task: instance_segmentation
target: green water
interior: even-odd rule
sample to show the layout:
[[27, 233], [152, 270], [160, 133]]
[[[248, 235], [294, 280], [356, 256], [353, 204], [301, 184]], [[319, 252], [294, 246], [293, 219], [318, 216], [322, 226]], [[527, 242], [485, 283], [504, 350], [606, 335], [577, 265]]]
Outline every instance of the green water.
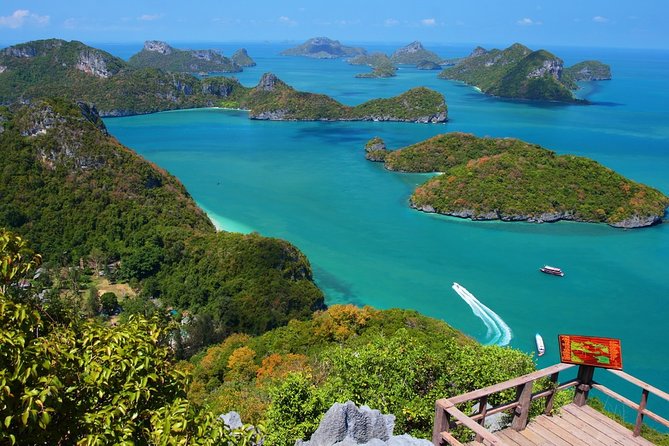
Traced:
[[[484, 343], [491, 342], [490, 321], [482, 320], [451, 288], [453, 281], [461, 284], [505, 321], [512, 331], [511, 346], [533, 352], [535, 332], [543, 334], [548, 353], [537, 361], [541, 367], [557, 362], [557, 333], [582, 334], [622, 338], [624, 370], [669, 391], [669, 343], [665, 334], [669, 312], [669, 225], [626, 231], [602, 225], [563, 222], [551, 224], [476, 222], [420, 213], [406, 206], [410, 192], [427, 176], [392, 173], [364, 159], [363, 145], [371, 136], [382, 136], [391, 148], [406, 145], [445, 131], [466, 131], [482, 136], [511, 136], [538, 143], [559, 152], [589, 156], [627, 176], [669, 193], [669, 124], [665, 107], [669, 100], [669, 60], [667, 53], [614, 50], [555, 50], [570, 63], [590, 56], [612, 64], [615, 80], [584, 86], [580, 94], [596, 103], [590, 106], [564, 106], [503, 101], [485, 97], [468, 86], [436, 79], [436, 73], [403, 68], [396, 79], [373, 80], [352, 78], [363, 69], [339, 62], [275, 57], [276, 52], [265, 47], [266, 57], [256, 58], [260, 65], [239, 75], [242, 81], [252, 85], [264, 71], [273, 71], [296, 88], [329, 94], [346, 103], [357, 103], [372, 97], [390, 96], [417, 85], [426, 85], [446, 94], [451, 121], [444, 125], [376, 123], [310, 123], [250, 121], [244, 112], [213, 109], [183, 111], [105, 120], [113, 136], [178, 177], [219, 226], [231, 231], [254, 232], [290, 240], [308, 255], [328, 304], [353, 303], [381, 308], [408, 307], [444, 320]], [[560, 279], [537, 272], [545, 264], [562, 267], [567, 275]]]

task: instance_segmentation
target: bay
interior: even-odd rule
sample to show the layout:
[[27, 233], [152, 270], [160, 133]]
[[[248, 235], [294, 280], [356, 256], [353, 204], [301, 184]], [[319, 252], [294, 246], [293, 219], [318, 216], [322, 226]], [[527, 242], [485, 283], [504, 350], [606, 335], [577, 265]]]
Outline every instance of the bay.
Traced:
[[[481, 319], [450, 287], [458, 281], [500, 317], [512, 331], [511, 346], [533, 352], [535, 332], [543, 334], [548, 352], [538, 360], [539, 367], [558, 362], [557, 336], [560, 332], [622, 338], [624, 370], [658, 387], [669, 390], [669, 343], [665, 332], [669, 315], [669, 225], [626, 231], [602, 225], [564, 222], [549, 224], [474, 222], [411, 211], [406, 202], [414, 187], [427, 179], [427, 175], [391, 173], [364, 159], [364, 143], [373, 136], [381, 136], [394, 149], [443, 132], [462, 131], [487, 136], [519, 138], [564, 153], [587, 156], [631, 178], [669, 193], [669, 122], [666, 111], [669, 100], [669, 51], [592, 48], [548, 48], [569, 63], [596, 58], [612, 65], [614, 80], [584, 84], [578, 94], [594, 103], [588, 106], [544, 104], [490, 98], [461, 83], [439, 80], [436, 72], [401, 67], [394, 79], [357, 79], [353, 76], [368, 69], [335, 60], [315, 60], [277, 55], [286, 45], [258, 44], [174, 45], [181, 47], [219, 47], [226, 55], [244, 45], [259, 65], [236, 75], [245, 85], [253, 85], [269, 70], [297, 89], [327, 94], [349, 105], [373, 98], [392, 96], [422, 84], [446, 95], [450, 119], [448, 124], [275, 122], [251, 121], [244, 112], [213, 109], [179, 111], [105, 120], [110, 132], [125, 144], [178, 177], [221, 228], [288, 239], [307, 254], [328, 304], [351, 303], [382, 308], [403, 307], [442, 319], [485, 344], [495, 340], [496, 320]], [[444, 57], [463, 56], [474, 46], [429, 46]], [[546, 263], [564, 268], [564, 279], [540, 274], [537, 269]], [[669, 406], [651, 402], [651, 410], [669, 415]], [[638, 392], [612, 381], [635, 401]], [[127, 58], [133, 52], [119, 47], [107, 49]], [[391, 52], [395, 47], [378, 45], [370, 49]]]

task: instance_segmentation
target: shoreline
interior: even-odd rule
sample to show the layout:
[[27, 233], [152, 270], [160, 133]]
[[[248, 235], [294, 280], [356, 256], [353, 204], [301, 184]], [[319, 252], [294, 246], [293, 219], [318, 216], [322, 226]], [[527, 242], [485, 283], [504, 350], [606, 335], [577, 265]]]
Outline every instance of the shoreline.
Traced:
[[208, 217], [215, 227], [217, 232], [223, 231], [228, 232], [233, 232], [245, 234], [249, 234], [256, 231], [249, 226], [231, 219], [227, 218], [208, 209], [200, 203], [196, 202], [198, 206]]

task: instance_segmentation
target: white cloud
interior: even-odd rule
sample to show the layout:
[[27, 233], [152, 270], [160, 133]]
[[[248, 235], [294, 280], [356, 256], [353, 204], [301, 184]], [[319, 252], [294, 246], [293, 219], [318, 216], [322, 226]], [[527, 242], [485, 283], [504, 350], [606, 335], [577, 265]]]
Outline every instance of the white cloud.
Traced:
[[22, 27], [24, 24], [29, 23], [40, 26], [44, 26], [48, 24], [50, 19], [49, 15], [42, 16], [32, 13], [28, 10], [18, 9], [8, 16], [0, 16], [0, 27], [6, 27], [14, 29]]
[[605, 23], [609, 22], [609, 19], [603, 16], [595, 16], [591, 19], [595, 22], [598, 23]]
[[534, 20], [530, 18], [526, 17], [521, 19], [516, 22], [518, 25], [525, 26], [540, 25], [543, 23], [540, 21]]
[[435, 26], [436, 24], [436, 20], [433, 18], [428, 18], [421, 20], [421, 24], [424, 26]]
[[384, 25], [388, 27], [390, 27], [398, 25], [400, 22], [397, 20], [393, 18], [389, 18], [384, 21]]
[[163, 14], [144, 14], [140, 16], [139, 15], [138, 20], [145, 21], [154, 21], [162, 18], [163, 16]]
[[297, 21], [293, 20], [286, 16], [281, 16], [278, 18], [278, 22], [282, 24], [290, 26], [294, 26], [297, 25]]

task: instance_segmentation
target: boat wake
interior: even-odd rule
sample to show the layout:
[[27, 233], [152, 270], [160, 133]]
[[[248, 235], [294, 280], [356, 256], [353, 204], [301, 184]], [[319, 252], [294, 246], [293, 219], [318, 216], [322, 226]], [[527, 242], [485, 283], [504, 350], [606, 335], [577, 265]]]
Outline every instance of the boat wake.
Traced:
[[512, 331], [502, 318], [496, 313], [482, 303], [466, 289], [457, 283], [453, 283], [452, 287], [458, 294], [470, 307], [475, 315], [482, 320], [487, 329], [485, 345], [498, 345], [503, 346], [508, 345], [512, 337]]

